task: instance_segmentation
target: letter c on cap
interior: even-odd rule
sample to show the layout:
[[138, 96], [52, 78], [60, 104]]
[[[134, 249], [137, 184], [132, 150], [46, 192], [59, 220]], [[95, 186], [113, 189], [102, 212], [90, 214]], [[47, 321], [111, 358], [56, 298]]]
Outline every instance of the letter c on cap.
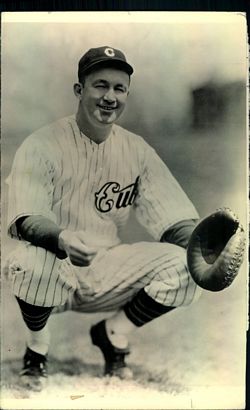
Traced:
[[109, 57], [114, 57], [115, 55], [115, 53], [113, 49], [111, 48], [106, 48], [104, 51], [105, 54]]

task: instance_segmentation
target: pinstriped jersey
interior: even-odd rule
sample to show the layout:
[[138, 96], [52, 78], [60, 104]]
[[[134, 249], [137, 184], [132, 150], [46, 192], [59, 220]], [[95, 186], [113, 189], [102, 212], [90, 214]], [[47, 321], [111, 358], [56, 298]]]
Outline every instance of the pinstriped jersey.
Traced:
[[104, 142], [97, 144], [79, 131], [74, 114], [40, 129], [29, 136], [16, 152], [11, 172], [7, 180], [9, 187], [8, 220], [8, 233], [13, 237], [18, 237], [15, 223], [19, 217], [30, 215], [42, 215], [56, 222], [60, 228], [75, 231], [81, 230], [86, 233], [86, 245], [105, 247], [111, 247], [120, 243], [119, 230], [128, 220], [130, 209], [134, 209], [138, 220], [157, 241], [166, 229], [181, 220], [199, 218], [193, 205], [167, 167], [152, 148], [139, 136], [132, 133], [117, 125], [113, 125], [111, 133]]

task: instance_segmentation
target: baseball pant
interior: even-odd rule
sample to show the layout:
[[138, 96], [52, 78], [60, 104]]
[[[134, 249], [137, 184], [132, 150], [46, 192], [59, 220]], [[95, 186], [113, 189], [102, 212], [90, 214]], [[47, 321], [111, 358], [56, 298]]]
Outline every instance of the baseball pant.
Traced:
[[124, 306], [140, 289], [144, 289], [147, 295], [163, 306], [174, 307], [188, 305], [197, 300], [201, 292], [192, 279], [186, 265], [186, 250], [175, 245], [166, 243], [144, 242], [139, 242], [132, 244], [122, 244], [109, 249], [101, 249], [93, 260], [89, 267], [77, 267], [72, 265], [69, 259], [59, 260], [54, 254], [41, 248], [30, 245], [23, 247], [12, 255], [9, 272], [11, 272], [14, 294], [20, 299], [32, 305], [48, 307], [54, 306], [53, 313], [71, 310], [88, 313], [102, 311], [112, 311]]

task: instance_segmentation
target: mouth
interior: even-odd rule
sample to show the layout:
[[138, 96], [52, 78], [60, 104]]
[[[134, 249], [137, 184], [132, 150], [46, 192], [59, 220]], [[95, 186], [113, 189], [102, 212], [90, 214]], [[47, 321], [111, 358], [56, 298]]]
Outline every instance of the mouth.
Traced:
[[98, 108], [102, 109], [101, 110], [110, 112], [115, 110], [118, 108], [115, 106], [111, 106], [113, 107], [109, 106], [106, 106], [98, 105]]

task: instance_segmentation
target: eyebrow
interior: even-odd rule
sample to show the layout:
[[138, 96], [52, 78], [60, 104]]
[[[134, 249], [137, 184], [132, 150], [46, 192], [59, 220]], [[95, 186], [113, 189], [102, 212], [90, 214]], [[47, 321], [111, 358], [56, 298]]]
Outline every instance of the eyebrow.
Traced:
[[103, 79], [98, 79], [94, 81], [93, 84], [95, 84], [101, 82], [106, 84], [107, 83], [109, 82]]

